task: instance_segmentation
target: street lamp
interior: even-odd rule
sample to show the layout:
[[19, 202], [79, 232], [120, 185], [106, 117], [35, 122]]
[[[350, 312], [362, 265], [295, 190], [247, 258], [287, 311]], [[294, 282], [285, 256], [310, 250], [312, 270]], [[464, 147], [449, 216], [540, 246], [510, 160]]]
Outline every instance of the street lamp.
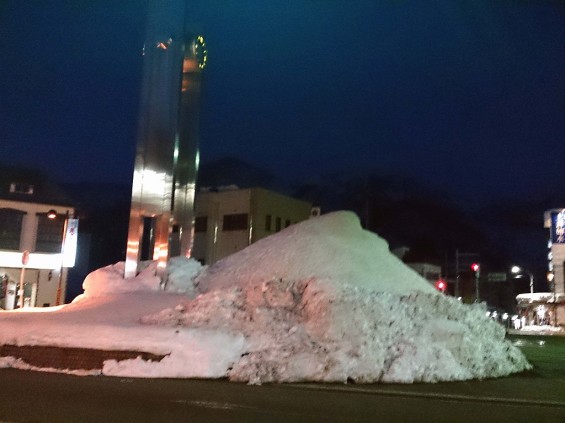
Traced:
[[529, 277], [530, 293], [534, 293], [534, 278], [532, 273], [527, 270], [515, 265], [511, 267], [511, 273], [518, 275], [513, 277], [517, 278], [524, 277], [524, 275], [519, 275], [522, 273], [528, 276]]

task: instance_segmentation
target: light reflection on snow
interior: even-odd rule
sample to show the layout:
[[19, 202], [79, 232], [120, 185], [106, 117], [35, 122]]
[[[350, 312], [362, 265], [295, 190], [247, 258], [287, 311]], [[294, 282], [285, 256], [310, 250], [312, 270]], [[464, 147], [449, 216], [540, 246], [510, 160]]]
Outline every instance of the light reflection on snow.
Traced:
[[65, 307], [65, 305], [58, 305], [60, 306], [44, 307], [26, 307], [18, 309], [12, 310], [9, 312], [30, 313], [47, 313], [59, 311]]

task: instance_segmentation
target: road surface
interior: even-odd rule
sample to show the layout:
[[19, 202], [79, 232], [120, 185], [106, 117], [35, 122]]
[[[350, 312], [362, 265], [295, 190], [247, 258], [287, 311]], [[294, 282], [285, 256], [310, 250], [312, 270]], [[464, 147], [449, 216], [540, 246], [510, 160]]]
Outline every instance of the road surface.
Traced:
[[520, 337], [515, 339], [536, 367], [534, 371], [511, 377], [491, 380], [436, 384], [386, 385], [292, 384], [251, 386], [218, 380], [140, 379], [101, 377], [80, 377], [61, 374], [4, 369], [0, 370], [0, 422], [244, 422], [481, 422], [565, 422], [565, 338]]

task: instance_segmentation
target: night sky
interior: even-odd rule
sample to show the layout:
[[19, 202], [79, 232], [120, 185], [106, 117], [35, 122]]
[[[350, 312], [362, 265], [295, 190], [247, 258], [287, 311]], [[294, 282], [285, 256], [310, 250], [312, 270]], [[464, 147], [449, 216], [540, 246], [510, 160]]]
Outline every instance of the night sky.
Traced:
[[[565, 175], [565, 9], [564, 1], [488, 0], [279, 0], [187, 0], [192, 6], [190, 18], [206, 37], [209, 56], [202, 99], [201, 156], [205, 162], [228, 155], [240, 158], [290, 180], [309, 181], [329, 172], [389, 171], [413, 177], [423, 183], [465, 198], [488, 199], [540, 195], [563, 190]], [[144, 1], [127, 0], [0, 0], [0, 162], [48, 169], [57, 179], [67, 182], [90, 181], [130, 183], [133, 168], [145, 17]]]

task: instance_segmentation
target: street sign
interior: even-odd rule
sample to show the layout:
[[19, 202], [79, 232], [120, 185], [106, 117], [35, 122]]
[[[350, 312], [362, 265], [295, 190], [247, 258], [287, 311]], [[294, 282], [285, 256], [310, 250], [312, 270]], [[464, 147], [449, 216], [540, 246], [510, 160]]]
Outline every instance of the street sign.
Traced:
[[490, 282], [505, 282], [507, 279], [507, 274], [502, 272], [498, 272], [500, 273], [488, 273], [487, 276], [487, 280]]

